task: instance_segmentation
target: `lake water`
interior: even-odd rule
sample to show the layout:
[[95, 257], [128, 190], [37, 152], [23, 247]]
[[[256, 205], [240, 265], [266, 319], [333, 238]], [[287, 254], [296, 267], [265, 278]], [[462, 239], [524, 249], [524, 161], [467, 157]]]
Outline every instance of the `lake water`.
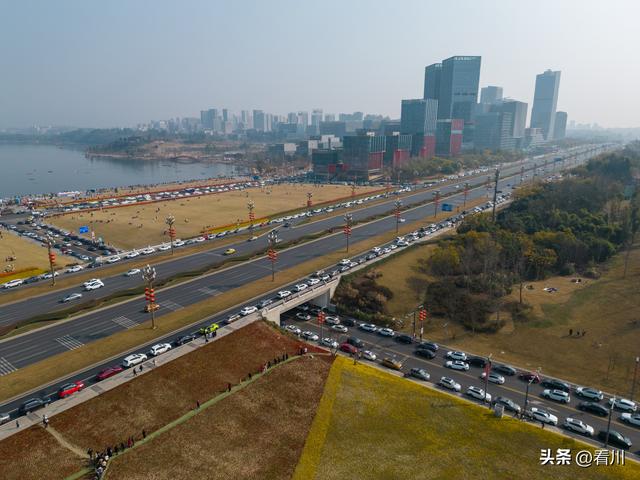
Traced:
[[240, 174], [244, 171], [232, 165], [212, 163], [178, 163], [166, 160], [152, 161], [139, 161], [127, 159], [86, 158], [82, 151], [63, 149], [53, 146], [11, 145], [0, 145], [0, 198], [37, 193], [55, 193], [63, 191], [84, 191], [95, 188], [116, 187], [143, 184], [154, 184], [185, 180], [212, 178]]

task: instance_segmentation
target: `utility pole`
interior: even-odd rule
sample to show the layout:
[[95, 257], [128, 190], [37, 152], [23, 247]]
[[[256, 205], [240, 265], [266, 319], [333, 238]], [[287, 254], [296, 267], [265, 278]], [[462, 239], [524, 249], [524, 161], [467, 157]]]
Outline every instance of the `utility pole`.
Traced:
[[635, 393], [636, 384], [638, 368], [640, 363], [640, 356], [637, 356], [635, 359], [634, 373], [633, 378], [632, 388], [631, 391], [630, 400], [633, 401]]
[[436, 218], [439, 204], [440, 194], [440, 190], [436, 190], [433, 194], [434, 198], [434, 218]]
[[311, 209], [313, 204], [312, 199], [313, 195], [312, 192], [307, 192], [307, 207], [310, 211]]
[[176, 234], [175, 228], [173, 226], [175, 222], [175, 217], [172, 215], [170, 215], [165, 218], [165, 224], [169, 227], [168, 229], [168, 233], [170, 240], [171, 253], [173, 256], [174, 250], [174, 241]]
[[527, 383], [525, 396], [524, 407], [524, 414], [527, 410], [528, 400], [529, 393], [529, 389], [534, 379], [534, 377], [532, 377]]
[[464, 184], [464, 195], [463, 208], [466, 208], [466, 204], [469, 190], [470, 185], [468, 182]]
[[156, 269], [148, 264], [142, 269], [142, 276], [147, 285], [145, 289], [145, 298], [147, 302], [147, 310], [151, 313], [152, 329], [156, 329], [155, 318], [155, 311], [157, 307], [155, 303], [155, 292], [153, 286], [153, 284], [156, 278]]
[[610, 433], [611, 420], [616, 399], [616, 397], [612, 397], [610, 400], [610, 404], [608, 420], [607, 427], [606, 435], [604, 445], [606, 448], [608, 445]]
[[323, 337], [323, 324], [325, 323], [325, 319], [326, 317], [324, 311], [320, 310], [318, 313], [317, 317], [318, 323], [320, 327], [320, 341], [322, 341]]
[[419, 320], [420, 318], [420, 342], [421, 344], [423, 340], [424, 326], [423, 324], [427, 317], [427, 313], [426, 310], [423, 305], [420, 305]]
[[273, 230], [267, 235], [267, 239], [269, 244], [268, 257], [271, 262], [272, 272], [272, 281], [276, 280], [275, 279], [275, 264], [278, 255], [275, 249], [275, 245], [276, 245], [278, 241], [278, 237], [277, 230]]
[[50, 234], [46, 234], [45, 238], [45, 242], [47, 246], [50, 272], [52, 280], [51, 286], [55, 286], [55, 270], [54, 266], [56, 259], [56, 254], [52, 250], [54, 241]]
[[251, 200], [247, 203], [247, 207], [249, 212], [249, 223], [250, 221], [249, 229], [253, 229], [253, 223], [255, 219], [254, 208], [255, 210], [255, 203]]
[[351, 193], [352, 202], [355, 198], [356, 194], [356, 178], [354, 174]]
[[[492, 359], [492, 354], [488, 354], [490, 355], [486, 358], [487, 363], [485, 367], [485, 377], [484, 382], [485, 380], [484, 393], [484, 401], [485, 405], [487, 403], [488, 387], [488, 383], [489, 373], [491, 372], [492, 366], [491, 357]], [[489, 408], [491, 408], [490, 406], [489, 404]]]
[[492, 218], [492, 220], [495, 224], [496, 216], [496, 205], [498, 188], [500, 173], [499, 169], [496, 169], [495, 176], [495, 182], [493, 196]]
[[345, 225], [343, 230], [346, 238], [346, 250], [348, 254], [349, 248], [349, 239], [351, 235], [352, 231], [351, 227], [352, 219], [352, 213], [348, 213], [344, 215]]
[[402, 201], [399, 199], [397, 199], [394, 204], [395, 206], [396, 227], [396, 233], [399, 233], [399, 227], [401, 212], [400, 214], [400, 209], [402, 205]]

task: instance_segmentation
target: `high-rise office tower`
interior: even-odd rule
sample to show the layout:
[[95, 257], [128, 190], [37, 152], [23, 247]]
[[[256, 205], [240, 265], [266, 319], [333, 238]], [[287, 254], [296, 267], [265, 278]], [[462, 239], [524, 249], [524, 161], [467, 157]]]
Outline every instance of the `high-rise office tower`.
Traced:
[[568, 117], [567, 113], [562, 111], [557, 111], [555, 117], [554, 129], [553, 140], [559, 140], [565, 138], [566, 134], [567, 121]]
[[287, 122], [293, 124], [297, 124], [298, 122], [298, 117], [296, 112], [289, 112], [287, 116]]
[[313, 111], [312, 109], [311, 120], [311, 125], [318, 128], [319, 129], [320, 122], [324, 121], [323, 120], [323, 110], [321, 109], [314, 109]]
[[474, 109], [478, 99], [478, 92], [481, 62], [481, 56], [455, 56], [444, 60], [442, 64], [442, 70], [440, 78], [440, 86], [438, 100], [438, 119], [462, 119], [467, 123], [471, 122]]
[[498, 103], [502, 101], [503, 95], [503, 88], [495, 86], [488, 86], [481, 89], [480, 103], [486, 105], [490, 105]]
[[257, 131], [263, 132], [266, 131], [266, 126], [265, 115], [263, 111], [261, 110], [253, 110], [253, 128]]
[[308, 118], [308, 112], [306, 111], [299, 111], [297, 114], [298, 121], [296, 122], [301, 125], [305, 128], [309, 125]]
[[534, 98], [532, 110], [530, 128], [541, 128], [544, 136], [547, 141], [553, 138], [555, 118], [559, 87], [561, 72], [548, 70], [543, 73], [536, 76], [536, 81]]
[[440, 81], [442, 69], [442, 63], [436, 63], [425, 67], [424, 86], [424, 90], [423, 99], [438, 99], [440, 90]]
[[480, 114], [475, 117], [474, 147], [478, 149], [503, 150], [514, 150], [517, 142], [511, 134], [513, 123], [512, 113], [500, 111], [493, 111], [488, 113]]
[[505, 113], [510, 113], [512, 118], [512, 128], [510, 133], [515, 139], [519, 139], [523, 138], [525, 134], [528, 105], [527, 103], [519, 101], [507, 99], [500, 104], [498, 104], [491, 106], [491, 111], [497, 111]]
[[[408, 99], [401, 102], [401, 118], [400, 133], [412, 135], [411, 152], [411, 156], [426, 156], [427, 152], [423, 148], [425, 145], [425, 137], [434, 137], [436, 130], [436, 126], [438, 106], [438, 100], [434, 99]], [[431, 141], [435, 146], [435, 139]]]
[[222, 118], [223, 122], [225, 122], [229, 121], [229, 118], [228, 109], [224, 108], [223, 110], [222, 108]]

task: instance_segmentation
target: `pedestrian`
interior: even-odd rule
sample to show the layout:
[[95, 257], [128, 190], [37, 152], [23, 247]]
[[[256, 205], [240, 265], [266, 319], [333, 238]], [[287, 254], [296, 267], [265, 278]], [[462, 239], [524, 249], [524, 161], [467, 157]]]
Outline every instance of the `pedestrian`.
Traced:
[[231, 385], [232, 384], [228, 383], [227, 390], [229, 392], [231, 392]]
[[127, 443], [127, 447], [130, 448], [132, 447], [132, 439], [133, 438], [129, 437]]
[[543, 421], [541, 421], [541, 425], [542, 429], [545, 429], [545, 422]]
[[140, 365], [140, 373], [142, 373], [143, 369], [143, 365]]
[[157, 365], [156, 360], [154, 357], [153, 362], [154, 369]]
[[133, 376], [137, 376], [137, 370], [134, 366], [133, 371]]
[[199, 409], [200, 407], [200, 403], [198, 399], [196, 402], [196, 409]]
[[573, 332], [573, 329], [569, 329], [569, 336], [572, 336]]
[[582, 333], [583, 338], [586, 334], [586, 331], [583, 330]]
[[250, 380], [252, 379], [252, 375], [251, 372], [249, 372], [248, 377], [249, 381]]
[[205, 343], [208, 343], [209, 341], [208, 334], [206, 334], [205, 337]]
[[87, 452], [89, 459], [92, 459], [93, 457], [93, 451], [90, 447], [87, 451]]
[[20, 424], [18, 418], [16, 421], [16, 429], [19, 429], [20, 428]]
[[143, 440], [144, 439], [146, 439], [146, 432], [143, 428], [142, 433]]

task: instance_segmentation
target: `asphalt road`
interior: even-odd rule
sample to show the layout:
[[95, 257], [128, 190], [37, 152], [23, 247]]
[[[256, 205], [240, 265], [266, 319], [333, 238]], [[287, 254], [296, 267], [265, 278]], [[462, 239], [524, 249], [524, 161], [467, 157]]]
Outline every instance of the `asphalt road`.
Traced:
[[[139, 298], [86, 313], [54, 325], [0, 341], [0, 375], [6, 374], [62, 352], [76, 348], [125, 329], [133, 327], [149, 319], [149, 315], [143, 312], [144, 301]], [[264, 256], [156, 292], [160, 308], [156, 313], [157, 321], [161, 322], [163, 314], [178, 310], [267, 276], [271, 274], [271, 264]], [[338, 233], [278, 252], [277, 268], [282, 270], [345, 248], [344, 235]], [[63, 295], [80, 289], [69, 289], [55, 294], [48, 294], [0, 308], [0, 321], [7, 322], [60, 308], [58, 301]], [[203, 263], [220, 263], [223, 259], [223, 248], [214, 249], [157, 265], [158, 277], [202, 267]], [[395, 229], [396, 221], [394, 217], [389, 216], [353, 228], [351, 242], [355, 243], [382, 232]], [[340, 226], [344, 222], [339, 218], [330, 218], [316, 222], [323, 224], [304, 224], [290, 229], [280, 228], [281, 236], [285, 241], [334, 226]], [[92, 292], [83, 292], [85, 299], [140, 285], [140, 277], [118, 276], [104, 279], [106, 287]], [[427, 204], [402, 212], [407, 222], [422, 221], [429, 225], [434, 209], [433, 204]], [[354, 219], [369, 217], [378, 213], [386, 213], [389, 207], [388, 203], [354, 211]], [[235, 246], [240, 254], [265, 248], [266, 241], [263, 236], [259, 241], [242, 243]], [[486, 189], [482, 187], [468, 191], [468, 200], [486, 197]], [[414, 203], [431, 199], [432, 191], [422, 191], [412, 196]], [[507, 184], [513, 184], [515, 179], [506, 177], [500, 182], [499, 189], [507, 190]], [[462, 203], [463, 193], [458, 193], [445, 201], [458, 204]], [[520, 165], [505, 169], [505, 175], [520, 171]], [[442, 193], [454, 191], [456, 187], [452, 185], [441, 189]], [[479, 178], [477, 182], [484, 183], [484, 178]]]

